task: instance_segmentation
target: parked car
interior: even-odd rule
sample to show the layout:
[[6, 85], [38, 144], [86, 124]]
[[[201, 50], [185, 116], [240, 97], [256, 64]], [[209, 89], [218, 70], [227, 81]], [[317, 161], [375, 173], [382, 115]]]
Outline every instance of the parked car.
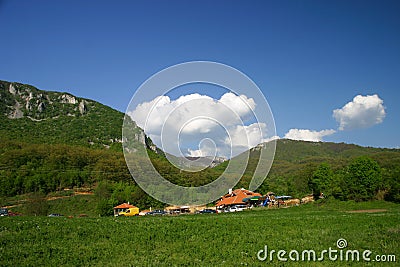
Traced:
[[53, 214], [49, 214], [48, 217], [63, 217], [63, 215], [58, 213], [51, 213]]
[[164, 215], [168, 214], [166, 211], [162, 210], [156, 210], [148, 212], [147, 211], [146, 215], [154, 215], [152, 216], [157, 215]]
[[4, 208], [1, 208], [0, 211], [0, 215], [1, 217], [5, 216], [9, 216], [9, 214], [8, 209]]
[[236, 205], [234, 206], [229, 207], [229, 212], [235, 212], [242, 211], [248, 207], [244, 205]]
[[205, 209], [201, 210], [197, 213], [204, 214], [208, 214], [217, 213], [216, 210], [212, 209]]
[[229, 208], [227, 207], [223, 208], [219, 208], [217, 209], [217, 213], [224, 213], [229, 212]]

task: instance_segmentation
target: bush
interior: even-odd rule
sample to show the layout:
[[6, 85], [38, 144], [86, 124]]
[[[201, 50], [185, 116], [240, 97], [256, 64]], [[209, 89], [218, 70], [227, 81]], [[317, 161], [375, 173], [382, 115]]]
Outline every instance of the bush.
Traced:
[[49, 208], [49, 204], [48, 204], [44, 194], [43, 193], [35, 192], [37, 193], [33, 193], [25, 206], [25, 212], [23, 212], [27, 215], [40, 216], [45, 216], [48, 214]]

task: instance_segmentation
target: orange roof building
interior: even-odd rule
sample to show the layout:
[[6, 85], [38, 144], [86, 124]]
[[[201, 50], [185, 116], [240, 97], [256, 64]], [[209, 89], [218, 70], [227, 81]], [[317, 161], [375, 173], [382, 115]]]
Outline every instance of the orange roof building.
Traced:
[[243, 199], [257, 196], [259, 197], [263, 196], [261, 194], [252, 192], [252, 191], [241, 188], [242, 189], [237, 189], [221, 197], [221, 199], [217, 202], [216, 206], [226, 206], [239, 205], [243, 205], [247, 204], [243, 201]]
[[113, 208], [115, 209], [123, 209], [134, 208], [136, 207], [128, 203], [124, 203], [119, 205], [115, 207]]

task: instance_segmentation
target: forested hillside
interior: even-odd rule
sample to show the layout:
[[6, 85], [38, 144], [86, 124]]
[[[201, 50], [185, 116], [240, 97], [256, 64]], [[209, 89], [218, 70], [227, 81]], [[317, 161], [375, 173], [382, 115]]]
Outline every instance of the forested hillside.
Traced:
[[[29, 144], [3, 139], [0, 146], [0, 174], [1, 184], [0, 193], [3, 197], [40, 191], [45, 194], [66, 188], [85, 187], [94, 189], [99, 183], [107, 186], [107, 193], [103, 195], [112, 198], [114, 202], [125, 201], [151, 203], [156, 203], [149, 197], [143, 200], [144, 193], [135, 184], [126, 166], [122, 152], [103, 149], [93, 149], [84, 147], [55, 144]], [[273, 191], [279, 194], [288, 194], [300, 197], [317, 190], [315, 183], [317, 178], [322, 181], [324, 185], [318, 185], [325, 195], [330, 195], [340, 199], [346, 199], [346, 189], [348, 185], [343, 183], [351, 165], [357, 163], [361, 156], [366, 156], [378, 165], [380, 178], [376, 189], [381, 193], [380, 197], [395, 201], [399, 201], [400, 152], [398, 150], [367, 148], [351, 146], [341, 153], [323, 153], [319, 151], [327, 148], [338, 149], [342, 144], [317, 143], [297, 141], [279, 140], [277, 144], [276, 159], [267, 178], [258, 190], [262, 193]], [[196, 186], [208, 183], [215, 179], [224, 169], [228, 161], [214, 168], [209, 168], [201, 172], [193, 173], [180, 171], [174, 167], [161, 155], [149, 150], [149, 154], [154, 164], [161, 174], [172, 182], [186, 186]], [[256, 163], [257, 150], [252, 150], [248, 169], [237, 187], [247, 187]], [[301, 150], [308, 151], [314, 150], [316, 154], [301, 157]], [[285, 156], [285, 152], [293, 146], [300, 152], [289, 153]], [[367, 198], [374, 198], [377, 194], [374, 189]], [[114, 192], [118, 183], [118, 189]], [[330, 185], [336, 186], [331, 189]]]
[[[327, 196], [333, 196], [340, 199], [364, 200], [377, 198], [400, 202], [400, 149], [394, 149], [363, 147], [351, 144], [337, 143], [296, 141], [283, 139], [278, 141], [275, 159], [269, 175], [259, 190], [264, 191], [272, 190], [299, 197], [307, 193], [316, 193], [322, 192]], [[355, 195], [349, 191], [363, 186], [364, 181], [369, 189], [365, 192]], [[375, 181], [366, 181], [362, 179], [374, 179]], [[258, 153], [254, 149], [252, 153]]]
[[[42, 91], [28, 85], [0, 81], [0, 189], [1, 205], [7, 204], [11, 196], [30, 194], [34, 192], [44, 195], [78, 187], [83, 187], [95, 192], [100, 214], [107, 214], [112, 206], [120, 202], [130, 201], [142, 208], [163, 205], [145, 194], [135, 183], [126, 167], [121, 144], [122, 140], [121, 133], [123, 113], [91, 100], [79, 98], [66, 93]], [[400, 202], [400, 150], [363, 147], [347, 144], [296, 141], [283, 139], [277, 141], [276, 157], [270, 172], [258, 191], [262, 193], [273, 191], [278, 194], [287, 194], [299, 197], [312, 193], [317, 194], [322, 192], [327, 196], [343, 199], [365, 200], [377, 198]], [[194, 173], [181, 171], [171, 165], [160, 151], [148, 149], [150, 158], [159, 172], [173, 183], [185, 186], [196, 186], [206, 184], [217, 178], [224, 170], [228, 162]], [[255, 147], [251, 152], [249, 165], [237, 187], [248, 187], [257, 161], [259, 150]], [[152, 143], [137, 126], [135, 134], [138, 144]]]
[[[29, 85], [0, 81], [0, 137], [4, 139], [37, 144], [59, 144], [76, 145], [94, 148], [111, 148], [119, 151], [121, 148], [121, 132], [124, 114], [111, 108], [94, 101], [77, 97], [67, 93], [44, 91]], [[137, 131], [138, 139], [144, 139], [144, 135], [140, 128], [137, 127]]]

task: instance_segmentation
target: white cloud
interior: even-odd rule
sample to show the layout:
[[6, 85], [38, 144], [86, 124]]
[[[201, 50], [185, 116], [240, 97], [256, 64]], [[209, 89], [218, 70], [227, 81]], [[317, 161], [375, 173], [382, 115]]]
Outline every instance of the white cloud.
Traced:
[[263, 140], [265, 141], [262, 142], [268, 142], [281, 139], [278, 135], [276, 135], [269, 138]]
[[253, 124], [246, 126], [241, 125], [237, 125], [231, 132], [231, 136], [225, 139], [225, 143], [229, 144], [231, 142], [236, 145], [239, 146], [253, 147], [264, 141], [262, 134], [262, 133], [266, 131], [266, 127], [267, 127], [265, 123], [253, 123]]
[[[376, 124], [382, 123], [386, 115], [383, 100], [378, 97], [380, 96], [376, 95], [366, 95], [368, 96], [357, 95], [352, 101], [348, 103], [340, 109], [333, 110], [333, 116], [339, 124], [339, 131], [371, 127]], [[311, 141], [323, 141], [324, 137], [334, 134], [337, 131], [330, 129], [320, 131], [316, 131], [305, 129], [291, 129], [285, 134], [284, 138], [296, 140]]]
[[[158, 146], [167, 152], [178, 156], [183, 154], [193, 156], [215, 156], [213, 155], [223, 156], [228, 158], [232, 155], [236, 155], [262, 142], [266, 139], [267, 125], [264, 123], [254, 123], [255, 118], [254, 113], [256, 106], [255, 100], [244, 95], [238, 96], [232, 93], [226, 93], [216, 100], [208, 96], [197, 94], [184, 95], [175, 100], [171, 100], [168, 96], [160, 96], [148, 102], [144, 102], [140, 104], [132, 111], [128, 113], [153, 141]], [[205, 139], [213, 140], [214, 144], [205, 141], [200, 147], [200, 142]]]
[[224, 94], [219, 101], [221, 103], [234, 110], [239, 114], [237, 115], [243, 116], [248, 115], [252, 113], [252, 110], [254, 110], [256, 105], [253, 99], [251, 98], [247, 98], [247, 96], [243, 95], [238, 96], [234, 94], [229, 92], [229, 93]]
[[332, 129], [319, 131], [314, 131], [306, 129], [291, 129], [285, 134], [284, 138], [289, 139], [295, 140], [312, 141], [316, 142], [323, 141], [323, 137], [331, 135], [335, 133], [336, 131]]
[[188, 151], [187, 156], [196, 157], [202, 157], [209, 156], [213, 157], [217, 155], [216, 154], [220, 150], [216, 148], [216, 145], [214, 141], [209, 139], [204, 139], [200, 141], [199, 145], [199, 149], [195, 150], [193, 150], [189, 148]]
[[[213, 99], [207, 96], [196, 94], [192, 94], [190, 95], [182, 96], [177, 99], [172, 101], [168, 96], [161, 96], [157, 97], [149, 102], [144, 102], [138, 105], [135, 110], [129, 113], [134, 121], [135, 120], [138, 126], [145, 130], [146, 134], [152, 134], [159, 131], [163, 125], [168, 115], [178, 107], [183, 104], [192, 100], [199, 100], [196, 102], [200, 105], [205, 102], [202, 104], [213, 105]], [[185, 115], [189, 114], [191, 111], [179, 110], [180, 114], [176, 115], [182, 115], [182, 118], [186, 117]], [[198, 108], [197, 106], [192, 108]]]
[[382, 123], [386, 115], [384, 106], [383, 105], [383, 100], [378, 97], [380, 96], [376, 95], [366, 95], [368, 96], [357, 95], [352, 101], [348, 103], [340, 109], [333, 110], [333, 116], [339, 124], [339, 130], [350, 130], [354, 129], [367, 128], [377, 124]]
[[188, 152], [187, 156], [192, 157], [198, 157], [209, 156], [207, 155], [206, 154], [206, 153], [200, 149], [196, 150], [188, 149], [189, 154]]

